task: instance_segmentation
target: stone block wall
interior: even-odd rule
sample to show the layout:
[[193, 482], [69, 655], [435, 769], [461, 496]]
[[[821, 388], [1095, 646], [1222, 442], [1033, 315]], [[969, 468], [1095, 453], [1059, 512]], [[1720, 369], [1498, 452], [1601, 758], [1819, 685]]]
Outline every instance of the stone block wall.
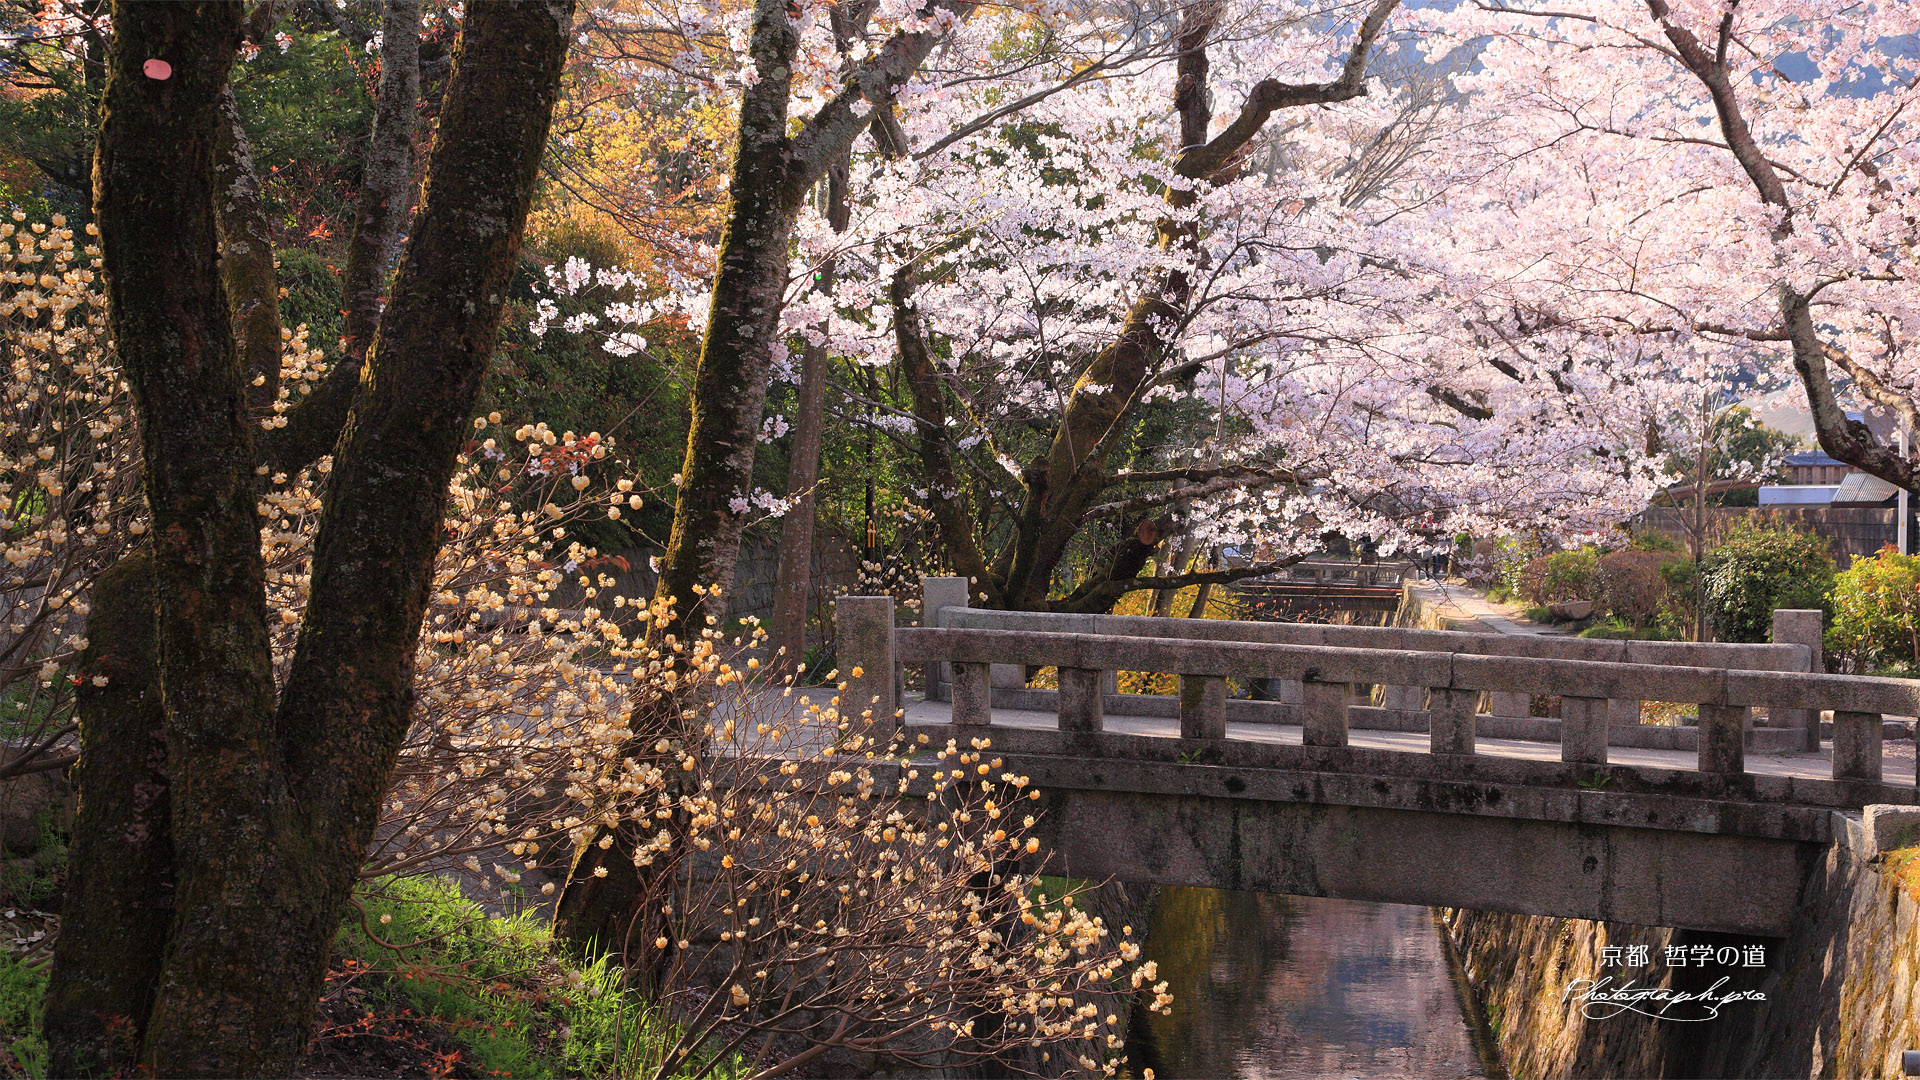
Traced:
[[[1795, 923], [1786, 939], [1747, 938], [1614, 923], [1449, 910], [1443, 916], [1480, 1008], [1487, 1014], [1512, 1076], [1530, 1078], [1703, 1077], [1860, 1078], [1899, 1077], [1901, 1050], [1920, 1049], [1920, 1012], [1915, 1009], [1915, 985], [1920, 976], [1920, 902], [1916, 898], [1920, 851], [1897, 852], [1882, 861], [1871, 858], [1858, 818], [1845, 816], [1835, 824], [1836, 841], [1808, 871]], [[1692, 989], [1723, 974], [1733, 977], [1726, 990], [1757, 989], [1766, 1000], [1725, 1004], [1718, 1019], [1699, 1023], [1652, 1019], [1630, 1013], [1591, 1020], [1565, 992], [1570, 981], [1608, 975], [1639, 978], [1639, 985]], [[1643, 945], [1658, 959], [1669, 945], [1764, 946], [1769, 961], [1765, 969], [1602, 969], [1603, 947]]]

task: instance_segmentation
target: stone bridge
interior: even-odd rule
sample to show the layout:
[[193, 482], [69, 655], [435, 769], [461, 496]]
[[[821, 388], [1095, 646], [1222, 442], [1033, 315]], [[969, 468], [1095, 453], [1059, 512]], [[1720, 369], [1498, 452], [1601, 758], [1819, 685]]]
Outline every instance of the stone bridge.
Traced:
[[[1785, 934], [1807, 876], [1834, 835], [1836, 816], [1872, 804], [1915, 804], [1914, 778], [1882, 776], [1882, 715], [1920, 715], [1920, 682], [1814, 673], [1806, 612], [1777, 612], [1776, 645], [1593, 641], [1357, 627], [967, 611], [963, 579], [927, 579], [924, 627], [897, 627], [890, 597], [842, 597], [836, 613], [845, 702], [883, 726], [902, 723], [937, 744], [988, 739], [995, 755], [1046, 793], [1046, 871], [1087, 878], [1236, 889], [1580, 918], [1769, 936]], [[1695, 705], [1699, 716], [1687, 744], [1635, 742], [1640, 700]], [[1818, 738], [1822, 713], [1832, 714], [1832, 765], [1812, 755], [1762, 774], [1746, 767], [1750, 744]], [[1178, 675], [1180, 695], [1141, 701], [1112, 692], [1117, 670]], [[926, 665], [928, 700], [901, 709], [902, 666]], [[1557, 719], [1483, 713], [1502, 702], [1558, 700]], [[1279, 689], [1268, 702], [1228, 698], [1228, 682]], [[1019, 677], [1038, 669], [1046, 690], [994, 679], [996, 666]], [[1519, 722], [1525, 731], [1489, 740], [1479, 728]], [[1393, 745], [1353, 745], [1357, 728], [1365, 738], [1397, 738]], [[1557, 741], [1559, 761], [1528, 749]], [[1773, 727], [1754, 725], [1756, 707]]]

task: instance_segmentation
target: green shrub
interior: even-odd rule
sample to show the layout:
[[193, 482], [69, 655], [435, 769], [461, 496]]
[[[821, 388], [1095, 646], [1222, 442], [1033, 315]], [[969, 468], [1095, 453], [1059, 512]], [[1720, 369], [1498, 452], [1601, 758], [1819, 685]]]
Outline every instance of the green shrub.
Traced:
[[1599, 558], [1596, 577], [1596, 598], [1604, 611], [1634, 627], [1645, 627], [1654, 620], [1667, 600], [1667, 584], [1661, 572], [1662, 564], [1670, 559], [1664, 552], [1645, 550], [1627, 550], [1609, 553]]
[[1770, 638], [1772, 611], [1777, 608], [1827, 608], [1827, 597], [1835, 579], [1835, 565], [1825, 540], [1807, 531], [1747, 519], [1736, 524], [1722, 544], [1702, 559], [1699, 571], [1702, 610], [1718, 641], [1763, 642]]
[[1632, 535], [1629, 550], [1658, 552], [1677, 554], [1684, 550], [1678, 540], [1663, 532], [1649, 529]]
[[285, 327], [290, 330], [302, 324], [309, 326], [309, 345], [323, 349], [331, 362], [339, 360], [339, 338], [345, 328], [341, 310], [345, 304], [338, 270], [325, 254], [308, 248], [288, 246], [275, 251], [278, 282], [285, 294], [282, 301], [282, 316]]
[[1833, 619], [1828, 638], [1833, 652], [1851, 658], [1857, 667], [1881, 658], [1912, 663], [1920, 658], [1920, 556], [1902, 556], [1889, 546], [1872, 558], [1855, 557], [1848, 569], [1835, 577], [1831, 593]]
[[1520, 573], [1519, 592], [1535, 605], [1544, 606], [1566, 601], [1593, 600], [1597, 598], [1599, 550], [1588, 546], [1572, 550], [1554, 553], [1528, 562]]
[[1468, 574], [1469, 583], [1479, 583], [1483, 581], [1489, 597], [1501, 603], [1523, 595], [1522, 581], [1537, 549], [1534, 544], [1510, 537], [1494, 539], [1483, 545], [1476, 544], [1474, 561], [1478, 561], [1484, 551], [1487, 567]]

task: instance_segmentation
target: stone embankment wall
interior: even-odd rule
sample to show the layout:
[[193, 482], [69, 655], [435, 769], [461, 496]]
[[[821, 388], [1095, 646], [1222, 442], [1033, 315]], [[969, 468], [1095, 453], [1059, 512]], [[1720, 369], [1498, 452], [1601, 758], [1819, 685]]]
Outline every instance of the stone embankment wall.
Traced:
[[[1442, 914], [1480, 1008], [1487, 1016], [1512, 1076], [1524, 1078], [1699, 1077], [1866, 1078], [1899, 1077], [1901, 1050], [1920, 1049], [1920, 1016], [1913, 1007], [1920, 966], [1920, 907], [1913, 882], [1920, 851], [1873, 857], [1858, 818], [1835, 822], [1836, 841], [1808, 872], [1795, 925], [1786, 939], [1746, 938], [1613, 923], [1449, 910]], [[1724, 975], [1731, 978], [1724, 991], [1757, 989], [1766, 1000], [1727, 1003], [1716, 1020], [1691, 1023], [1628, 1014], [1590, 1019], [1566, 990], [1572, 982], [1605, 977], [1696, 992]], [[1661, 962], [1668, 946], [1744, 949], [1756, 943], [1766, 949], [1765, 968], [1667, 967]], [[1654, 962], [1648, 967], [1601, 966], [1604, 947], [1646, 946]]]
[[1403, 587], [1401, 603], [1388, 625], [1409, 629], [1479, 632], [1490, 632], [1489, 628], [1478, 620], [1459, 611], [1446, 612], [1443, 598], [1434, 587], [1409, 580]]

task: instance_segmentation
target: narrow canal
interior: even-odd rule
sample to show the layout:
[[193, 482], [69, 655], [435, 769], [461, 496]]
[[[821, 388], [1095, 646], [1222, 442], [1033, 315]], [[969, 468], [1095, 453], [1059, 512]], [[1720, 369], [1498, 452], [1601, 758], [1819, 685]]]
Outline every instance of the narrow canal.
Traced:
[[1504, 1076], [1490, 1054], [1483, 1027], [1469, 1016], [1465, 988], [1458, 985], [1438, 923], [1428, 908], [1187, 888], [1164, 889], [1145, 942], [1176, 999], [1172, 1016], [1154, 1016], [1136, 1008], [1128, 1051], [1133, 1074], [1150, 1067], [1160, 1080], [1335, 1080], [1348, 1077], [1456, 1080]]

